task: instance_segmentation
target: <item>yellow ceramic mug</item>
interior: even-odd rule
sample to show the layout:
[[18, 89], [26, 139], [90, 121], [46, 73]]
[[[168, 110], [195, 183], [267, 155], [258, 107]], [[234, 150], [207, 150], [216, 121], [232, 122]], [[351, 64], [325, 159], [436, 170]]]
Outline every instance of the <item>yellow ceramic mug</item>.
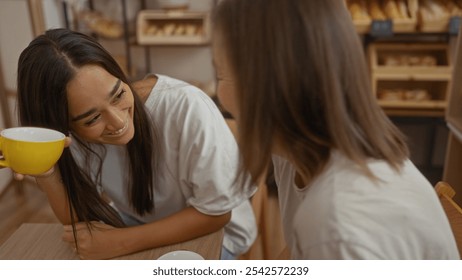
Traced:
[[14, 171], [21, 174], [36, 175], [42, 174], [51, 169], [58, 160], [63, 152], [65, 136], [63, 133], [50, 129], [35, 127], [16, 127], [6, 129], [0, 132], [0, 152], [1, 150], [4, 158], [0, 158], [0, 167], [9, 167]]

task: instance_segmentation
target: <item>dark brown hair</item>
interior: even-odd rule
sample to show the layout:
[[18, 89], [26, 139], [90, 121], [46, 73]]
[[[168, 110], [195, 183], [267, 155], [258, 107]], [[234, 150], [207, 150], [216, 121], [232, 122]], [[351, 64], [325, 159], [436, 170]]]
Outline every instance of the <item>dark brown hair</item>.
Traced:
[[336, 0], [309, 1], [305, 0], [222, 0], [215, 9], [213, 19], [214, 35], [222, 44], [236, 81], [237, 102], [239, 109], [239, 141], [244, 160], [244, 165], [250, 172], [253, 178], [260, 178], [270, 162], [272, 149], [275, 141], [306, 178], [311, 179], [321, 172], [328, 160], [332, 149], [337, 149], [361, 166], [369, 176], [374, 177], [366, 165], [367, 158], [384, 159], [397, 170], [408, 156], [408, 149], [401, 133], [391, 122], [378, 105], [372, 93], [362, 45], [343, 1]]
[[[52, 29], [34, 39], [20, 55], [18, 66], [18, 75], [17, 82], [19, 118], [21, 125], [46, 127], [60, 131], [67, 135], [71, 132], [66, 89], [67, 85], [73, 78], [79, 68], [90, 64], [99, 66], [128, 85], [128, 80], [119, 66], [107, 51], [97, 42], [92, 38], [83, 34], [65, 29]], [[75, 212], [79, 221], [101, 221], [116, 226], [123, 226], [121, 219], [111, 206], [101, 198], [97, 190], [101, 176], [102, 157], [89, 144], [74, 135], [80, 150], [84, 152], [87, 161], [99, 160], [99, 167], [97, 180], [91, 178], [89, 171], [79, 166], [69, 149], [65, 150], [58, 163], [71, 207]], [[134, 116], [135, 134], [133, 138], [126, 146], [130, 162], [131, 181], [129, 190], [130, 202], [137, 213], [142, 214], [152, 211], [154, 206], [153, 193], [153, 172], [156, 172], [157, 159], [154, 155], [154, 147], [156, 143], [156, 135], [151, 129], [150, 118], [144, 109], [144, 105], [138, 96], [134, 93]]]

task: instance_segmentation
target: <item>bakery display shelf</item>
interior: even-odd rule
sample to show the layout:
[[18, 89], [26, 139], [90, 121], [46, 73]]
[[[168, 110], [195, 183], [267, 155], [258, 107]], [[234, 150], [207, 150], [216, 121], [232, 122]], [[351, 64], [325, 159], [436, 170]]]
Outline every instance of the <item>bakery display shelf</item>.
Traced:
[[448, 32], [449, 28], [449, 24], [450, 20], [448, 19], [437, 19], [439, 20], [430, 21], [424, 22], [426, 21], [419, 21], [418, 28], [419, 32], [429, 33], [444, 32]]
[[410, 115], [416, 116], [443, 115], [448, 103], [447, 103], [452, 77], [453, 64], [450, 57], [449, 48], [447, 44], [437, 43], [390, 43], [379, 42], [377, 43], [371, 43], [368, 47], [367, 52], [371, 76], [373, 93], [377, 98], [379, 103], [382, 108], [386, 109], [387, 114], [395, 114], [402, 115], [407, 109]]
[[409, 108], [392, 108], [382, 107], [384, 112], [389, 116], [398, 117], [434, 117], [439, 118], [443, 117], [445, 113], [445, 109], [437, 109]]
[[415, 32], [417, 25], [417, 16], [418, 0], [345, 0], [346, 3], [352, 17], [353, 22], [359, 34], [368, 34], [371, 30], [371, 26], [374, 20], [378, 21], [391, 20], [392, 24], [392, 33], [402, 33]]
[[422, 43], [418, 44], [414, 43], [373, 43], [368, 46], [367, 52], [369, 64], [372, 71], [376, 72], [380, 71], [385, 73], [387, 72], [414, 73], [429, 73], [448, 74], [452, 73], [452, 66], [448, 44], [434, 43]]
[[369, 33], [372, 21], [369, 19], [364, 19], [360, 20], [353, 20], [354, 25], [358, 34], [365, 34]]
[[447, 106], [447, 101], [442, 100], [416, 101], [396, 101], [378, 100], [379, 105], [383, 108], [387, 108], [408, 109], [445, 109]]
[[421, 80], [428, 81], [450, 81], [452, 76], [451, 72], [444, 68], [438, 68], [436, 67], [431, 69], [425, 68], [414, 68], [416, 69], [408, 68], [402, 69], [395, 67], [389, 67], [374, 71], [372, 75], [374, 80], [390, 80], [417, 81]]
[[460, 16], [462, 16], [462, 1], [458, 0], [420, 0], [419, 2], [417, 15], [418, 21], [418, 30], [421, 32], [447, 32], [455, 34], [457, 33], [459, 28], [460, 22]]
[[448, 93], [450, 86], [450, 81], [445, 81], [411, 80], [373, 80], [373, 88], [374, 94], [377, 98], [380, 105], [384, 108], [392, 108], [425, 109], [444, 109], [447, 107]]
[[437, 0], [345, 0], [358, 34], [367, 34], [371, 32], [371, 25], [374, 20], [392, 20], [392, 33], [410, 33], [414, 32], [429, 33], [444, 33], [457, 34], [462, 16], [462, 1], [458, 0], [447, 0], [443, 1]]
[[161, 45], [165, 46], [184, 45], [208, 45], [210, 41], [210, 25], [209, 14], [205, 12], [177, 11], [171, 12], [160, 10], [142, 10], [138, 13], [136, 31], [138, 44], [143, 45]]

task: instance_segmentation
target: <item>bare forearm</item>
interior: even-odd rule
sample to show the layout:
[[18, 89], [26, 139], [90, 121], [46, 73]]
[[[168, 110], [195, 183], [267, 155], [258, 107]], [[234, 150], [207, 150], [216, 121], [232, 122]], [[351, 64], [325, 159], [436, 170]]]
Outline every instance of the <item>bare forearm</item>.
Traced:
[[213, 216], [202, 214], [193, 207], [189, 207], [173, 215], [153, 223], [146, 224], [139, 226], [124, 229], [118, 233], [118, 237], [122, 240], [121, 246], [124, 252], [122, 254], [132, 253], [138, 251], [186, 241], [217, 231], [228, 223], [231, 216], [230, 213], [218, 216]]
[[50, 176], [46, 177], [37, 177], [36, 181], [40, 188], [45, 192], [48, 199], [50, 205], [53, 211], [62, 224], [70, 224], [71, 220], [68, 201], [67, 197], [67, 193], [61, 179], [61, 176], [59, 170], [55, 170]]

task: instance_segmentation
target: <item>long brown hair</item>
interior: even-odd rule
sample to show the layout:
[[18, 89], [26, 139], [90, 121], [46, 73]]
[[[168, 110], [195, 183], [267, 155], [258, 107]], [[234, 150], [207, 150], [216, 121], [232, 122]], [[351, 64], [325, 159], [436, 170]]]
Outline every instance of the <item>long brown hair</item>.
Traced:
[[272, 148], [275, 140], [295, 164], [305, 178], [311, 179], [322, 171], [329, 158], [332, 149], [337, 149], [361, 166], [368, 175], [373, 177], [366, 165], [367, 158], [384, 159], [397, 170], [408, 156], [408, 149], [401, 133], [391, 122], [378, 105], [372, 93], [363, 48], [344, 3], [339, 0], [308, 1], [304, 0], [221, 0], [214, 12], [214, 35], [222, 40], [230, 67], [236, 80], [237, 102], [239, 109], [239, 141], [244, 160], [244, 165], [250, 172], [253, 178], [260, 178], [271, 161]]
[[[67, 135], [71, 132], [66, 89], [68, 83], [75, 76], [77, 69], [89, 64], [98, 65], [128, 85], [128, 80], [119, 66], [107, 51], [96, 41], [92, 38], [83, 34], [65, 29], [52, 29], [34, 39], [20, 55], [18, 66], [18, 76], [17, 81], [19, 118], [21, 125], [46, 127], [60, 131]], [[75, 136], [76, 144], [84, 154], [84, 158], [88, 161], [95, 160], [99, 161], [96, 179], [91, 177], [88, 170], [79, 166], [69, 149], [65, 149], [58, 163], [71, 207], [71, 214], [74, 209], [79, 221], [101, 221], [116, 226], [123, 226], [121, 219], [111, 206], [100, 197], [97, 189], [101, 176], [102, 156], [90, 144]], [[140, 98], [134, 92], [134, 116], [135, 134], [133, 138], [126, 146], [130, 162], [130, 173], [129, 200], [137, 213], [142, 214], [152, 211], [154, 207], [153, 180], [153, 173], [157, 172], [158, 158], [154, 156], [154, 149], [157, 142], [156, 134], [151, 128], [151, 121]]]

